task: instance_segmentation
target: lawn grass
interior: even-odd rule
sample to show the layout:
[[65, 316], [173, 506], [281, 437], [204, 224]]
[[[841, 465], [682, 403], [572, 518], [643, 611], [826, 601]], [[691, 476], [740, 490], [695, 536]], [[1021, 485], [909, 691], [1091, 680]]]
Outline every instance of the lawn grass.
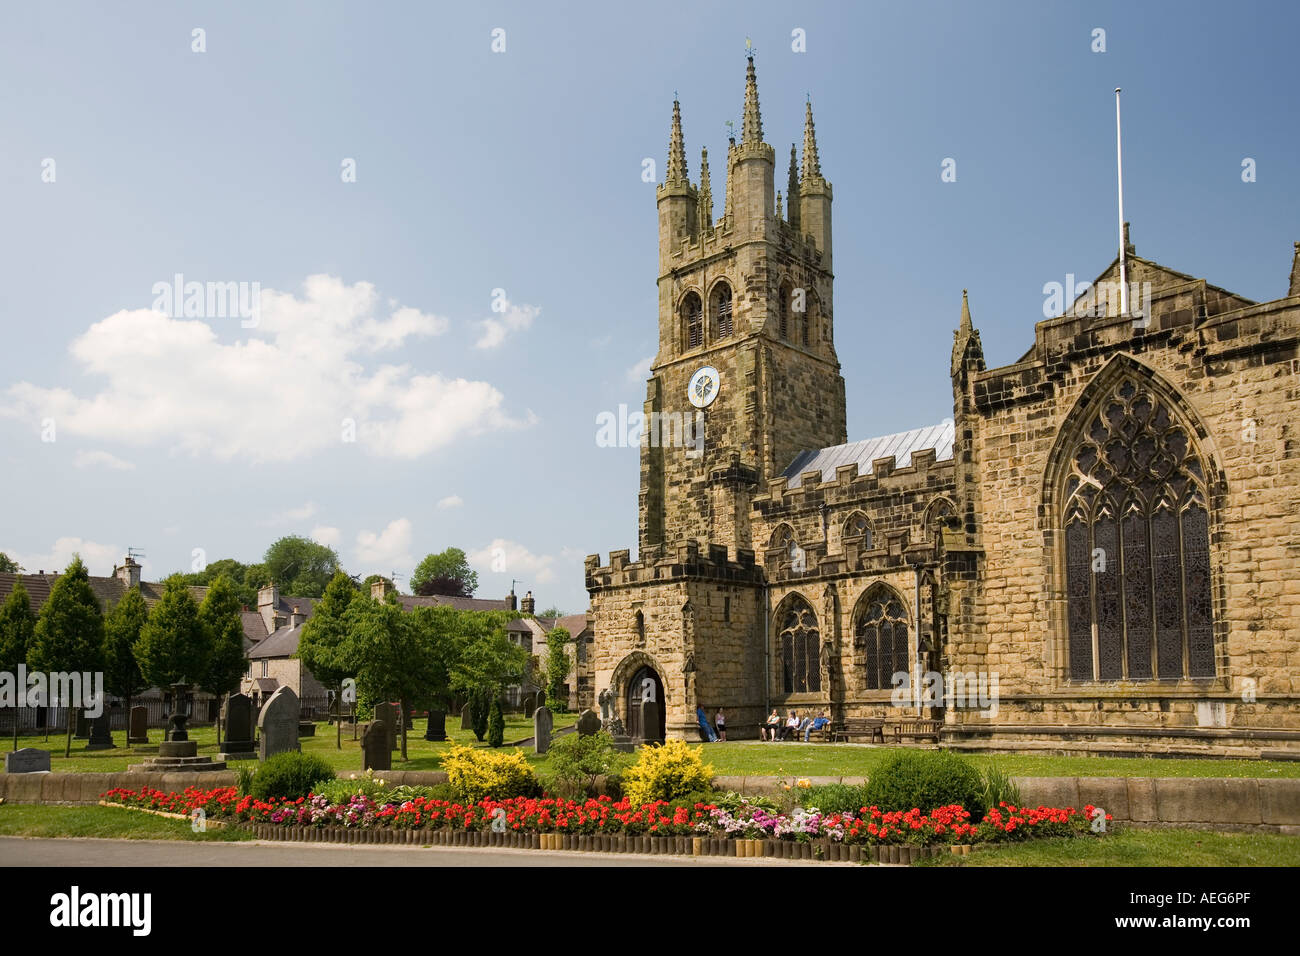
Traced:
[[[1239, 777], [1243, 778], [1300, 777], [1300, 761], [1141, 758], [1020, 754], [969, 755], [969, 759], [982, 769], [991, 764], [1014, 776], [1147, 777]], [[713, 766], [715, 774], [730, 776], [819, 776], [868, 777], [883, 759], [905, 748], [864, 745], [738, 742], [703, 744], [704, 759]]]
[[[130, 764], [137, 764], [156, 755], [164, 732], [160, 729], [150, 729], [150, 745], [125, 746], [125, 732], [114, 732], [114, 741], [121, 745], [111, 750], [87, 751], [85, 740], [73, 740], [70, 757], [64, 757], [64, 734], [52, 732], [48, 741], [42, 736], [20, 736], [18, 746], [51, 751], [51, 769], [55, 772], [125, 772]], [[402, 762], [399, 751], [393, 754], [393, 770], [434, 771], [441, 769], [441, 756], [453, 744], [487, 747], [476, 740], [472, 731], [460, 729], [460, 719], [449, 715], [446, 724], [449, 741], [437, 743], [424, 740], [424, 720], [415, 720], [416, 728], [407, 731], [408, 761]], [[352, 740], [352, 731], [345, 724], [341, 750], [337, 748], [335, 726], [317, 722], [316, 736], [299, 738], [303, 752], [315, 754], [325, 760], [337, 771], [359, 771], [362, 767], [360, 742]], [[508, 713], [505, 717], [505, 742], [529, 738], [533, 734], [531, 717]], [[214, 756], [218, 751], [215, 729], [209, 724], [190, 728], [189, 737], [197, 743], [199, 755]], [[577, 714], [555, 713], [554, 726], [557, 731], [576, 723]], [[229, 761], [228, 770], [245, 766], [255, 770], [257, 761]], [[546, 757], [532, 754], [531, 746], [525, 749], [531, 763], [545, 762]], [[0, 745], [5, 750], [12, 748], [12, 738], [6, 738]]]
[[1300, 838], [1278, 834], [1230, 833], [1202, 830], [1164, 829], [1142, 829], [1126, 827], [1101, 837], [1039, 839], [1013, 845], [974, 847], [969, 856], [943, 856], [922, 861], [915, 865], [1033, 867], [1038, 866], [1105, 867], [1300, 866]]
[[103, 806], [66, 806], [5, 804], [0, 804], [0, 836], [41, 837], [83, 837], [113, 839], [164, 839], [225, 842], [249, 840], [254, 838], [250, 831], [236, 827], [212, 828], [203, 833], [194, 833], [189, 821]]

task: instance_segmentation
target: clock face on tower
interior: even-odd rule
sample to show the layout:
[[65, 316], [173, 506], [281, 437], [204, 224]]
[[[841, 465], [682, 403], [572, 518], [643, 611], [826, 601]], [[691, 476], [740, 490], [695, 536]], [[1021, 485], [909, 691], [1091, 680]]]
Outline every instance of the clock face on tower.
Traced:
[[692, 405], [698, 408], [707, 408], [716, 397], [720, 384], [720, 376], [717, 370], [711, 366], [705, 366], [698, 369], [692, 376], [688, 385], [688, 398]]

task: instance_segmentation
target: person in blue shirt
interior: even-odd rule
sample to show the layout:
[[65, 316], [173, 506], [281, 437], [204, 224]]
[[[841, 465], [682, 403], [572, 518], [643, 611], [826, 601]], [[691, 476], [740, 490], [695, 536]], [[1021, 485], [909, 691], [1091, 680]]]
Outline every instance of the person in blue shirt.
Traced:
[[819, 715], [808, 723], [804, 730], [804, 741], [809, 743], [810, 735], [813, 731], [820, 731], [829, 723], [829, 719], [823, 710]]

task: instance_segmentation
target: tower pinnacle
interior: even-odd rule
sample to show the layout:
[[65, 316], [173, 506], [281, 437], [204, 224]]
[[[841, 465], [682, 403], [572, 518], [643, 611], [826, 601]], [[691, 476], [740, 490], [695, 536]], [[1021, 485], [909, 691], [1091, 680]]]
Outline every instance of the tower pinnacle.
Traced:
[[668, 160], [668, 166], [665, 179], [665, 185], [685, 185], [689, 183], [684, 150], [684, 141], [681, 124], [681, 116], [679, 102], [675, 99], [673, 103], [673, 111]]
[[790, 160], [788, 175], [787, 198], [789, 213], [788, 220], [792, 227], [797, 231], [800, 225], [799, 180], [799, 166], [798, 168], [796, 145], [791, 143]]
[[754, 63], [752, 52], [747, 58], [746, 83], [742, 133], [742, 144], [746, 146], [761, 143], [763, 137]]
[[806, 104], [802, 171], [804, 184], [822, 180], [817, 147], [815, 129], [810, 99]]
[[701, 233], [712, 227], [712, 210], [713, 206], [707, 148], [703, 148], [701, 159], [701, 177], [699, 191], [697, 220]]

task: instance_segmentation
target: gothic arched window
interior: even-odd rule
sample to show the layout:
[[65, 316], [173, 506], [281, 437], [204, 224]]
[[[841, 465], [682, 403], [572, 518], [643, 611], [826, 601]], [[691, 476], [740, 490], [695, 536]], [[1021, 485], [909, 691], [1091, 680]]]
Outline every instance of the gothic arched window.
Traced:
[[778, 637], [780, 658], [782, 662], [784, 694], [820, 692], [820, 641], [816, 618], [811, 605], [796, 594], [790, 600], [778, 620]]
[[954, 513], [952, 504], [944, 497], [934, 499], [925, 511], [923, 533], [932, 541], [938, 540], [947, 521]]
[[815, 324], [816, 298], [808, 291], [805, 295], [805, 307], [800, 325], [801, 341], [805, 348], [810, 346], [811, 331]]
[[1207, 510], [1204, 467], [1188, 434], [1161, 399], [1142, 383], [1125, 377], [1087, 420], [1074, 450], [1064, 488], [1062, 518], [1065, 545], [1069, 671], [1071, 679], [1100, 681], [1199, 678], [1215, 677]]
[[856, 511], [845, 522], [843, 533], [843, 538], [858, 537], [862, 539], [861, 549], [865, 551], [873, 548], [871, 526], [864, 512]]
[[712, 296], [712, 311], [715, 318], [716, 338], [727, 338], [733, 333], [732, 294], [730, 288], [726, 283], [720, 283], [715, 289]]
[[865, 658], [864, 688], [884, 691], [893, 688], [893, 674], [900, 672], [909, 672], [908, 614], [897, 594], [884, 587], [876, 586], [865, 597], [855, 628], [855, 642], [863, 651]]
[[783, 284], [780, 289], [778, 297], [779, 334], [782, 339], [789, 339], [789, 325], [792, 291], [788, 284]]
[[789, 525], [782, 524], [772, 534], [769, 543], [769, 549], [781, 549], [783, 559], [788, 562], [793, 570], [798, 571], [804, 570], [804, 563], [803, 552], [795, 539], [793, 532]]
[[644, 645], [645, 641], [645, 625], [643, 612], [637, 609], [634, 620], [638, 645]]
[[700, 347], [703, 343], [703, 312], [702, 305], [699, 295], [691, 291], [684, 299], [681, 307], [684, 329], [684, 349], [690, 349]]

